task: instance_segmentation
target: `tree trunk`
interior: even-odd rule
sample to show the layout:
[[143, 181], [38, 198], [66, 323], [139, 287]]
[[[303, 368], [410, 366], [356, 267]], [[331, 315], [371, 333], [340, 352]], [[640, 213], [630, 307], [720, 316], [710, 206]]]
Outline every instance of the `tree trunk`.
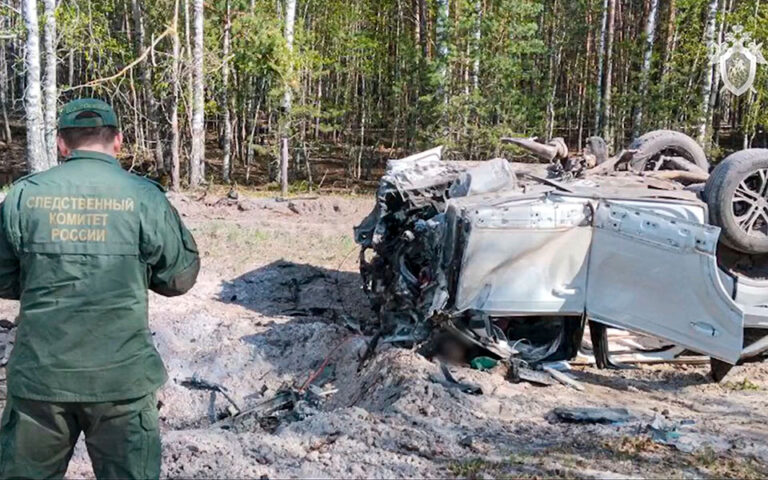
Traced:
[[472, 72], [472, 79], [473, 91], [477, 92], [479, 85], [479, 77], [481, 62], [480, 58], [482, 53], [481, 48], [482, 23], [483, 9], [482, 0], [475, 0], [475, 21], [473, 29], [474, 51], [473, 53], [474, 57]]
[[22, 0], [22, 12], [26, 29], [26, 45], [24, 59], [24, 63], [26, 71], [26, 87], [24, 95], [24, 100], [26, 120], [26, 144], [27, 164], [30, 171], [35, 172], [46, 170], [49, 166], [45, 144], [42, 107], [41, 78], [41, 70], [37, 5], [36, 0]]
[[4, 141], [10, 144], [12, 140], [12, 135], [9, 122], [7, 110], [8, 94], [8, 85], [9, 81], [8, 76], [7, 55], [6, 44], [6, 40], [0, 40], [0, 108], [2, 109]]
[[178, 107], [180, 95], [180, 54], [179, 21], [179, 0], [176, 0], [174, 4], [174, 12], [173, 23], [174, 29], [172, 41], [173, 46], [172, 59], [172, 94], [170, 110], [171, 136], [171, 186], [174, 191], [180, 190], [180, 137]]
[[[746, 119], [745, 124], [743, 127], [743, 149], [751, 148], [752, 139], [754, 135], [754, 121], [752, 120], [754, 116], [752, 111], [758, 93], [755, 91], [750, 93], [745, 109], [746, 111]], [[754, 6], [753, 17], [758, 18], [761, 0], [756, 0]]]
[[450, 49], [449, 45], [448, 24], [450, 16], [450, 0], [437, 0], [436, 35], [436, 40], [438, 68], [438, 94], [446, 103], [448, 99], [448, 91], [449, 59]]
[[[144, 109], [146, 113], [147, 123], [146, 122], [147, 130], [152, 128], [152, 131], [146, 131], [144, 137], [148, 139], [152, 138], [154, 142], [154, 147], [155, 167], [158, 172], [164, 172], [165, 168], [160, 131], [159, 111], [159, 107], [153, 91], [153, 86], [152, 71], [146, 58], [138, 67], [145, 102]], [[143, 7], [139, 0], [131, 0], [131, 6], [132, 10], [134, 39], [136, 50], [139, 57], [147, 53], [147, 46], [146, 33], [144, 25], [144, 16]]]
[[645, 28], [646, 49], [641, 72], [639, 91], [639, 103], [637, 108], [633, 125], [633, 136], [638, 137], [643, 127], [642, 123], [644, 114], [644, 109], [648, 92], [648, 87], [655, 39], [659, 0], [651, 0], [650, 9]]
[[[716, 140], [719, 134], [719, 129], [715, 124], [715, 112], [719, 97], [720, 72], [719, 68], [714, 68], [713, 88], [711, 89], [710, 94], [707, 112], [707, 117], [706, 121], [707, 127], [707, 131], [711, 133]], [[726, 19], [729, 12], [729, 1], [723, 0], [721, 8], [721, 20], [718, 31], [716, 42], [720, 45], [723, 41], [724, 31], [726, 27]]]
[[203, 181], [204, 172], [205, 144], [204, 102], [203, 39], [203, 0], [193, 0], [193, 51], [192, 74], [192, 113], [190, 169], [190, 187], [198, 187]]
[[[561, 29], [557, 20], [561, 16], [558, 0], [554, 0], [552, 8], [552, 12], [553, 22], [550, 37], [549, 71], [547, 85], [548, 96], [547, 107], [547, 118], [546, 129], [547, 139], [551, 140], [554, 134], [555, 120], [555, 104], [557, 93], [557, 87], [559, 74], [562, 58], [562, 45], [564, 41], [565, 29]], [[558, 38], [558, 33], [562, 33], [562, 37]]]
[[676, 25], [676, 19], [677, 13], [676, 0], [669, 0], [668, 4], [668, 16], [667, 33], [665, 45], [665, 51], [662, 69], [662, 83], [666, 79], [668, 73], [675, 47]]
[[605, 65], [605, 79], [604, 83], [605, 87], [603, 103], [603, 111], [602, 115], [605, 126], [604, 131], [604, 138], [610, 149], [613, 145], [614, 139], [614, 134], [613, 129], [614, 123], [611, 118], [612, 110], [611, 101], [612, 97], [613, 47], [615, 32], [616, 0], [609, 0], [610, 7], [610, 11], [608, 19], [608, 29], [606, 46]]
[[57, 96], [57, 68], [56, 37], [56, 20], [55, 16], [56, 0], [44, 0], [44, 35], [43, 39], [45, 54], [45, 70], [43, 91], [44, 97], [44, 117], [45, 145], [49, 167], [57, 166], [58, 162], [58, 152], [56, 138]]
[[[701, 115], [698, 123], [698, 139], [701, 144], [706, 145], [710, 142], [707, 141], [707, 129], [710, 97], [713, 86], [713, 75], [714, 67], [705, 61], [705, 70], [704, 79], [701, 86], [701, 105], [700, 109]], [[716, 19], [718, 7], [718, 0], [709, 0], [707, 20], [704, 36], [704, 44], [708, 46], [714, 42], [716, 29]]]
[[230, 115], [229, 96], [229, 79], [230, 71], [229, 62], [230, 50], [231, 20], [230, 1], [227, 0], [225, 7], [225, 19], [223, 45], [222, 86], [223, 93], [222, 98], [222, 104], [224, 111], [224, 121], [223, 146], [222, 177], [225, 182], [230, 182], [231, 147], [232, 131], [232, 127]]
[[603, 0], [602, 18], [601, 25], [601, 32], [598, 49], [598, 64], [597, 87], [597, 95], [595, 109], [594, 135], [602, 136], [603, 130], [602, 104], [603, 100], [603, 83], [605, 60], [605, 50], [607, 34], [607, 27], [609, 8], [609, 0]]
[[288, 193], [288, 181], [289, 147], [288, 142], [291, 126], [292, 88], [290, 80], [293, 74], [293, 60], [292, 56], [293, 52], [296, 0], [286, 0], [285, 5], [285, 28], [284, 32], [286, 44], [291, 58], [290, 63], [291, 67], [288, 76], [289, 81], [284, 86], [284, 93], [282, 105], [284, 116], [281, 129], [281, 144], [280, 173], [281, 191], [284, 198]]

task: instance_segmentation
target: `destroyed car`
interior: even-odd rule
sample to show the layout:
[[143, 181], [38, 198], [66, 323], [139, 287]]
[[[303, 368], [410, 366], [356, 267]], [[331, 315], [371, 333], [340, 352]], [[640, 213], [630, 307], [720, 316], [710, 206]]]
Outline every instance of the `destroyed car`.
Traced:
[[355, 230], [364, 288], [378, 316], [374, 328], [384, 342], [423, 346], [447, 331], [467, 348], [479, 348], [502, 359], [519, 359], [529, 364], [582, 357], [602, 367], [613, 367], [616, 354], [607, 339], [606, 327], [649, 335], [657, 345], [634, 344], [622, 358], [643, 362], [668, 361], [696, 355], [712, 358], [713, 375], [719, 379], [736, 363], [758, 358], [768, 349], [768, 221], [768, 150], [744, 150], [728, 157], [710, 173], [705, 153], [693, 139], [679, 132], [657, 131], [645, 135], [614, 157], [608, 158], [603, 140], [591, 137], [581, 155], [571, 154], [561, 138], [544, 145], [532, 139], [505, 139], [548, 163], [513, 163], [499, 157], [485, 162], [455, 162], [442, 160], [442, 147], [388, 163], [386, 174], [380, 179], [375, 208]]

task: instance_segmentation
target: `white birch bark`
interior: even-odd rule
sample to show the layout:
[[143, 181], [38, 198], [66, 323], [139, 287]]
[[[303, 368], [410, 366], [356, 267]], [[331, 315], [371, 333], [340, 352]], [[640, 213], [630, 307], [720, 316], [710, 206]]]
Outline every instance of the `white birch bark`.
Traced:
[[171, 186], [174, 191], [180, 190], [180, 137], [178, 107], [180, 95], [180, 60], [181, 50], [179, 34], [179, 0], [176, 0], [174, 4], [174, 14], [173, 21], [174, 31], [172, 41], [173, 54], [172, 63], [172, 95], [170, 109], [171, 137]]
[[56, 0], [44, 0], [44, 31], [43, 39], [45, 54], [45, 74], [43, 79], [44, 109], [44, 125], [46, 150], [49, 167], [57, 166], [58, 162], [58, 151], [56, 143], [56, 134], [57, 100], [58, 96], [57, 89], [57, 63], [56, 40], [56, 20], [55, 16]]
[[[282, 105], [285, 117], [282, 122], [281, 135], [280, 179], [282, 196], [286, 196], [288, 192], [288, 175], [289, 153], [288, 139], [291, 125], [290, 125], [292, 102], [292, 91], [290, 82], [284, 86], [284, 93]], [[291, 56], [293, 52], [296, 4], [296, 0], [286, 0], [285, 5], [285, 28], [284, 32], [287, 48]], [[289, 79], [293, 76], [292, 67], [293, 61], [291, 58], [291, 67], [287, 77]]]
[[[708, 118], [709, 110], [709, 101], [713, 86], [713, 77], [714, 67], [707, 62], [704, 62], [706, 66], [704, 77], [701, 87], [701, 105], [700, 110], [701, 114], [698, 124], [698, 139], [700, 143], [706, 144]], [[703, 41], [707, 47], [714, 41], [716, 29], [716, 19], [718, 7], [718, 0], [709, 0], [708, 8], [707, 21]]]
[[229, 83], [230, 69], [229, 62], [231, 38], [231, 8], [230, 1], [227, 0], [225, 8], [225, 19], [223, 43], [222, 81], [223, 85], [222, 106], [224, 110], [224, 129], [223, 146], [222, 177], [225, 182], [230, 182], [232, 128], [229, 101]]
[[607, 26], [609, 7], [609, 0], [603, 0], [601, 31], [598, 50], [598, 64], [597, 87], [597, 95], [595, 107], [595, 111], [594, 134], [599, 136], [602, 135], [602, 112], [603, 90], [603, 83], [605, 59], [605, 47], [607, 35]]
[[633, 128], [633, 136], [636, 137], [640, 135], [642, 127], [646, 97], [648, 93], [648, 87], [656, 32], [659, 0], [651, 0], [650, 10], [646, 24], [645, 31], [646, 46], [642, 68], [639, 89], [639, 103], [636, 110]]
[[613, 126], [614, 123], [611, 118], [612, 108], [611, 102], [612, 100], [612, 77], [613, 65], [612, 58], [615, 28], [616, 6], [616, 0], [609, 0], [610, 11], [608, 19], [608, 31], [606, 44], [605, 67], [605, 79], [604, 81], [605, 89], [603, 97], [603, 110], [602, 114], [604, 125], [604, 138], [610, 150], [614, 142]]
[[6, 56], [7, 54], [5, 40], [0, 40], [0, 106], [2, 110], [3, 126], [3, 140], [9, 144], [12, 140], [12, 133], [10, 127], [7, 110], [8, 94], [8, 68]]
[[36, 0], [22, 0], [22, 12], [26, 29], [26, 41], [24, 59], [27, 86], [24, 95], [24, 99], [26, 122], [26, 144], [27, 164], [30, 171], [35, 172], [46, 170], [49, 166], [45, 144], [43, 124], [41, 81], [41, 71], [38, 16]]
[[[719, 98], [719, 87], [721, 78], [719, 68], [714, 68], [713, 75], [713, 88], [711, 88], [710, 93], [707, 111], [706, 126], [707, 131], [716, 136], [716, 133], [713, 122], [715, 109]], [[721, 11], [719, 28], [717, 28], [716, 39], [715, 41], [719, 44], [723, 43], [726, 19], [729, 11], [729, 2], [724, 0], [720, 9]]]
[[190, 186], [195, 187], [200, 185], [203, 181], [204, 172], [203, 167], [205, 152], [204, 100], [203, 43], [203, 0], [193, 0], [193, 44], [192, 81], [192, 131], [190, 161]]
[[447, 87], [449, 71], [448, 66], [448, 58], [450, 53], [448, 33], [448, 24], [450, 17], [450, 4], [449, 0], [437, 0], [436, 30], [439, 84], [438, 85], [438, 94], [443, 97], [444, 101], [448, 101]]
[[472, 79], [473, 91], [477, 91], [479, 86], [479, 75], [481, 64], [480, 55], [481, 57], [481, 50], [480, 52], [481, 45], [483, 6], [481, 0], [475, 0], [475, 21], [473, 33], [473, 38], [475, 47], [472, 74]]

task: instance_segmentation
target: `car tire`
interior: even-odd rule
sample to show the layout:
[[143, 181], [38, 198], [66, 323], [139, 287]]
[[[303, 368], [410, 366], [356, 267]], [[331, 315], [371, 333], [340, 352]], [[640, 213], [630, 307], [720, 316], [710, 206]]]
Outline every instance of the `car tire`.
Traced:
[[709, 208], [710, 223], [721, 228], [720, 240], [727, 246], [740, 252], [752, 255], [768, 253], [768, 149], [749, 149], [732, 154], [725, 159], [714, 169], [706, 183], [704, 197]]
[[656, 130], [645, 134], [638, 138], [628, 148], [636, 151], [630, 163], [633, 170], [638, 171], [654, 170], [656, 158], [661, 154], [668, 153], [683, 157], [705, 171], [709, 171], [709, 163], [702, 147], [692, 138], [680, 132], [668, 130]]

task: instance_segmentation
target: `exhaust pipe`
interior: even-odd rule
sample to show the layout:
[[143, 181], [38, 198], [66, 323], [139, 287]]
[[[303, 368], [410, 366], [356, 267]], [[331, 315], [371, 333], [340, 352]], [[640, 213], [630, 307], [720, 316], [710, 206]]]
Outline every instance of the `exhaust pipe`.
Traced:
[[548, 162], [552, 162], [557, 158], [568, 158], [568, 149], [562, 138], [556, 138], [546, 144], [539, 143], [533, 138], [505, 137], [501, 139], [502, 143], [511, 143], [527, 150], [539, 158]]

